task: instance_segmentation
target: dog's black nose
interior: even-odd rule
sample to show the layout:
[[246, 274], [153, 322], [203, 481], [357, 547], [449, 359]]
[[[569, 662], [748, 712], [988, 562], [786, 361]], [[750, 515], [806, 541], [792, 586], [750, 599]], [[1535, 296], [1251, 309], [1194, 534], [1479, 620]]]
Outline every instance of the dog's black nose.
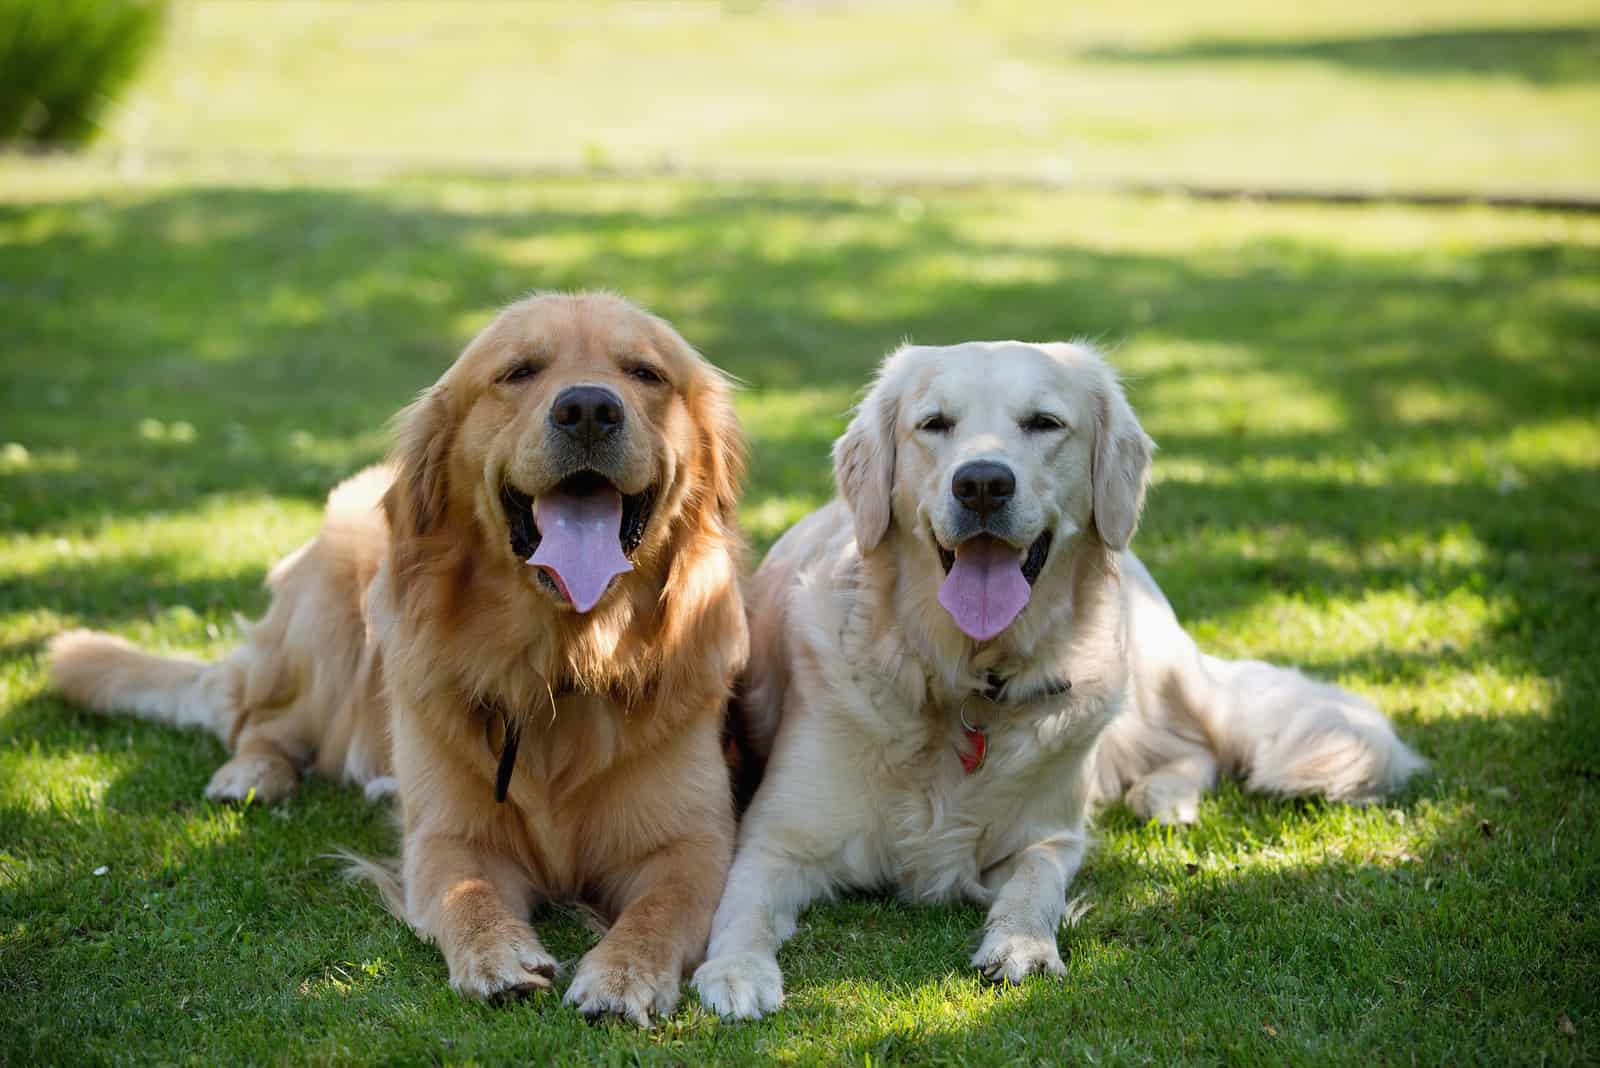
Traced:
[[550, 410], [549, 419], [551, 425], [587, 447], [591, 447], [617, 431], [624, 423], [624, 409], [622, 399], [611, 390], [600, 386], [585, 385], [566, 388], [557, 396]]
[[954, 472], [951, 492], [961, 505], [983, 517], [987, 517], [1005, 505], [1015, 493], [1016, 485], [1014, 473], [1005, 464], [987, 460], [965, 463]]

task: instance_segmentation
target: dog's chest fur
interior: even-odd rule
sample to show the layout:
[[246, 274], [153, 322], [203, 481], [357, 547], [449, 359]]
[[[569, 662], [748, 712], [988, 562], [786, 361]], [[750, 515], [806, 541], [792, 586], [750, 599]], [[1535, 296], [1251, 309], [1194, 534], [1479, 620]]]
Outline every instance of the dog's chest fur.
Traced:
[[[1057, 830], [1081, 829], [1086, 816], [1086, 786], [1096, 740], [1105, 719], [1103, 703], [1096, 695], [1070, 693], [1014, 705], [991, 702], [976, 694], [928, 702], [914, 720], [900, 722], [900, 730], [863, 732], [850, 742], [872, 797], [877, 826], [869, 836], [879, 843], [878, 857], [860, 857], [905, 898], [921, 901], [973, 900], [986, 904], [992, 897], [992, 872], [1032, 841]], [[962, 722], [982, 728], [986, 752], [981, 766], [967, 772], [960, 757], [976, 744]], [[881, 691], [869, 698], [879, 709], [895, 707], [877, 702], [896, 699]]]
[[[1024, 650], [993, 646], [978, 651], [942, 624], [942, 609], [888, 569], [870, 570], [849, 550], [829, 561], [838, 571], [797, 583], [789, 605], [794, 675], [810, 714], [791, 728], [807, 736], [803, 750], [814, 774], [849, 796], [833, 812], [855, 829], [834, 861], [839, 880], [852, 885], [889, 885], [912, 901], [990, 900], [1010, 861], [1029, 845], [1061, 832], [1082, 832], [1087, 818], [1090, 779], [1098, 738], [1122, 705], [1127, 679], [1117, 647], [1121, 631], [1116, 597], [1081, 596]], [[984, 765], [967, 773], [960, 755], [972, 745], [961, 722], [963, 718], [987, 734]], [[1007, 678], [1007, 701], [990, 701], [978, 692], [991, 671]]]

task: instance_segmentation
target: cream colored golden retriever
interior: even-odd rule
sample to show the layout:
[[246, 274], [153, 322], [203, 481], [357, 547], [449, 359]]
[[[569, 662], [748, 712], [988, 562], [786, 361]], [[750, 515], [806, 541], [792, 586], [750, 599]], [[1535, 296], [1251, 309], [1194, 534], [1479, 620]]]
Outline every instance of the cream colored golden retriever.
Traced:
[[617, 1013], [641, 1024], [675, 1007], [684, 971], [699, 960], [732, 850], [735, 817], [719, 741], [727, 696], [749, 648], [737, 577], [741, 550], [733, 516], [743, 451], [724, 381], [668, 324], [612, 296], [539, 296], [507, 308], [401, 418], [393, 467], [365, 471], [332, 492], [322, 532], [272, 570], [273, 605], [242, 646], [215, 665], [149, 656], [106, 634], [63, 634], [50, 650], [58, 688], [91, 707], [213, 729], [234, 753], [206, 789], [210, 798], [274, 800], [294, 788], [302, 767], [381, 790], [393, 782], [404, 820], [400, 878], [369, 866], [397, 912], [442, 949], [454, 987], [484, 998], [548, 987], [558, 968], [527, 921], [537, 900], [585, 899], [616, 921], [579, 964], [565, 998], [586, 1014]]
[[1096, 799], [1124, 797], [1141, 816], [1187, 822], [1221, 770], [1261, 791], [1365, 801], [1395, 788], [1422, 765], [1375, 708], [1351, 694], [1261, 662], [1226, 662], [1199, 652], [1128, 545], [1141, 509], [1152, 448], [1108, 366], [1086, 347], [1005, 342], [900, 350], [889, 358], [834, 452], [839, 499], [798, 524], [775, 545], [750, 587], [753, 646], [745, 711], [752, 742], [771, 756], [746, 820], [695, 989], [717, 1013], [750, 1019], [775, 1010], [783, 998], [776, 953], [806, 902], [842, 888], [890, 887], [913, 903], [971, 899], [990, 910], [973, 964], [992, 980], [1015, 982], [1033, 972], [1065, 973], [1056, 940], [1069, 886], [1087, 847], [1086, 820]]

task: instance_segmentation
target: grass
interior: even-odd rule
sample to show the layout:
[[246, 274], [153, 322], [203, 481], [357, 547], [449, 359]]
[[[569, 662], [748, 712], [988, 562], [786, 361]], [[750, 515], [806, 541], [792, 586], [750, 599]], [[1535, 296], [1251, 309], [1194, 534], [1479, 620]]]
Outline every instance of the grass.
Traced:
[[[0, 176], [0, 1063], [124, 1062], [1016, 1063], [1105, 1062], [1582, 1062], [1600, 1056], [1600, 743], [1592, 717], [1600, 686], [1592, 639], [1600, 616], [1600, 220], [1529, 212], [1228, 205], [1076, 194], [892, 193], [871, 185], [726, 187], [667, 181], [344, 180], [308, 175], [242, 180], [190, 169], [127, 180], [81, 164], [6, 163]], [[1138, 548], [1207, 648], [1290, 660], [1375, 698], [1436, 768], [1393, 804], [1366, 809], [1254, 799], [1224, 786], [1189, 830], [1160, 830], [1112, 808], [1078, 887], [1094, 910], [1063, 938], [1070, 978], [992, 991], [963, 965], [982, 914], [969, 908], [915, 910], [867, 896], [811, 910], [783, 955], [790, 1005], [760, 1025], [728, 1026], [687, 1005], [655, 1032], [585, 1024], [551, 997], [505, 1008], [462, 1003], [448, 990], [443, 962], [321, 857], [334, 844], [382, 854], [396, 845], [383, 811], [322, 782], [277, 808], [237, 811], [198, 799], [223, 750], [210, 738], [81, 714], [45, 691], [42, 642], [66, 625], [104, 626], [156, 647], [214, 654], [233, 640], [232, 612], [260, 613], [265, 568], [313, 530], [326, 486], [384, 451], [384, 419], [438, 373], [493, 308], [531, 288], [610, 285], [656, 308], [748, 385], [739, 402], [755, 454], [743, 518], [760, 547], [828, 494], [826, 449], [875, 359], [901, 339], [1093, 336], [1111, 349], [1162, 452]], [[548, 943], [571, 961], [592, 938], [560, 912], [539, 921]]]
[[1600, 182], [1600, 16], [1591, 0], [1435, 0], [1286, 4], [1262, 0], [970, 4], [695, 2], [611, 4], [338, 0], [293, 4], [224, 0], [186, 0], [177, 6], [168, 49], [110, 124], [108, 143], [122, 149], [208, 154], [221, 150], [342, 157], [394, 157], [426, 163], [658, 165], [945, 171], [1102, 180], [1592, 193]]
[[[110, 122], [119, 164], [0, 161], [0, 1064], [83, 1062], [686, 1063], [1592, 1062], [1600, 1058], [1600, 669], [1593, 650], [1600, 600], [1600, 218], [1474, 209], [1323, 208], [989, 190], [929, 193], [852, 180], [810, 185], [359, 177], [310, 163], [242, 170], [227, 154], [407, 159], [446, 168], [494, 163], [943, 172], [1260, 183], [1594, 192], [1600, 170], [1600, 20], [1584, 1], [1283, 4], [777, 4], [263, 3], [181, 0], [164, 51]], [[504, 1008], [463, 1003], [447, 990], [444, 963], [322, 857], [335, 844], [385, 854], [397, 845], [383, 810], [324, 782], [271, 809], [220, 809], [199, 798], [223, 751], [213, 739], [84, 715], [48, 694], [40, 658], [47, 637], [73, 624], [108, 628], [153, 647], [214, 655], [263, 607], [266, 567], [313, 531], [327, 486], [385, 451], [385, 423], [499, 305], [536, 287], [614, 287], [665, 314], [748, 386], [739, 400], [755, 461], [742, 517], [759, 549], [828, 495], [827, 448], [877, 357], [901, 340], [1089, 336], [1109, 348], [1161, 453], [1138, 548], [1206, 648], [1295, 662], [1373, 697], [1435, 770], [1382, 808], [1267, 802], [1224, 785], [1188, 830], [1160, 830], [1113, 806], [1077, 888], [1094, 908], [1062, 938], [1070, 978], [993, 991], [964, 967], [981, 914], [859, 897], [810, 910], [783, 954], [790, 1004], [760, 1025], [724, 1025], [687, 1002], [658, 1030], [586, 1025], [550, 997]], [[538, 918], [547, 945], [574, 962], [593, 938], [560, 910]]]

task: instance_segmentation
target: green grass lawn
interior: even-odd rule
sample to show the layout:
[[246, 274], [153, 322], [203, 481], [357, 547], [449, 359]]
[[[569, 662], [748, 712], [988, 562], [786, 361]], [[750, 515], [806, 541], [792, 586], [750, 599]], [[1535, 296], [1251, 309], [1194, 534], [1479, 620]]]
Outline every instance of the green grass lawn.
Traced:
[[387, 157], [436, 163], [676, 165], [990, 173], [1073, 179], [1595, 193], [1600, 187], [1600, 11], [1592, 0], [1365, 0], [1304, 4], [1262, 0], [1110, 0], [935, 3], [870, 0], [807, 2], [526, 3], [522, 0], [271, 3], [248, 0], [178, 0], [169, 46], [110, 124], [113, 147], [207, 153], [220, 149], [343, 157]]
[[[1600, 697], [1600, 219], [1480, 210], [1271, 207], [1070, 194], [889, 193], [870, 186], [731, 188], [677, 182], [337, 181], [311, 176], [245, 183], [194, 171], [123, 180], [87, 165], [0, 165], [0, 1062], [644, 1062], [1053, 1063], [1061, 1061], [1577, 1062], [1600, 1057], [1600, 745], [1593, 714]], [[214, 654], [233, 640], [233, 612], [260, 613], [266, 567], [312, 532], [326, 487], [384, 451], [386, 417], [436, 376], [494, 307], [536, 287], [611, 286], [657, 309], [747, 385], [739, 404], [755, 450], [744, 520], [761, 548], [828, 493], [826, 449], [876, 358], [900, 340], [1090, 336], [1109, 348], [1161, 453], [1138, 548], [1208, 649], [1291, 660], [1376, 699], [1436, 769], [1391, 805], [1366, 809], [1253, 799], [1225, 786], [1189, 830], [1160, 830], [1113, 808], [1077, 887], [1093, 910], [1062, 938], [1069, 979], [991, 990], [964, 966], [981, 913], [859, 898], [811, 910], [782, 956], [791, 1000], [770, 1021], [736, 1027], [708, 1017], [692, 1000], [655, 1032], [584, 1023], [553, 996], [503, 1008], [463, 1003], [447, 989], [444, 962], [321, 856], [336, 845], [381, 854], [396, 846], [385, 812], [322, 782], [282, 806], [244, 811], [203, 804], [199, 794], [224, 752], [212, 738], [84, 715], [46, 693], [42, 643], [64, 626], [103, 626], [158, 648]], [[573, 961], [592, 937], [558, 913], [540, 922], [548, 944]]]

